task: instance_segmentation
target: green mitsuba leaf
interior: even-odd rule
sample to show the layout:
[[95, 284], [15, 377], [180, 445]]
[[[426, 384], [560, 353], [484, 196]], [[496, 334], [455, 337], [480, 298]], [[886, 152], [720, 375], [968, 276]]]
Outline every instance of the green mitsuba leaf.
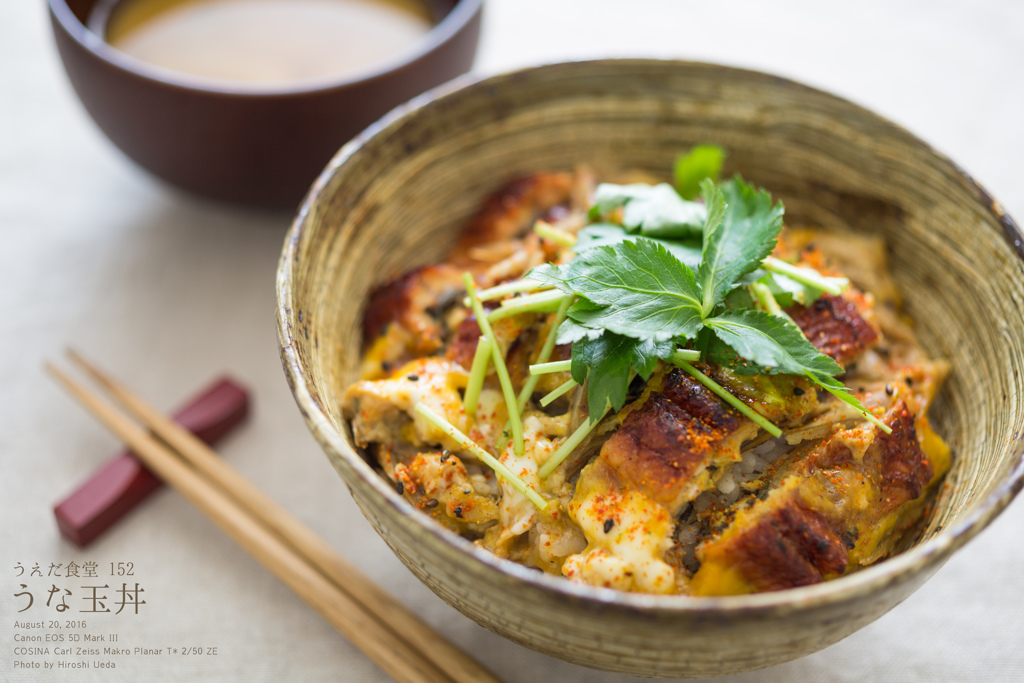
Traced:
[[736, 351], [739, 356], [759, 366], [767, 372], [803, 375], [808, 374], [833, 376], [843, 372], [842, 367], [831, 358], [821, 352], [810, 343], [797, 326], [784, 318], [753, 310], [727, 310], [704, 323], [714, 331], [717, 338]]
[[622, 185], [600, 184], [595, 193], [595, 204], [591, 211], [591, 219], [605, 216], [614, 209], [623, 208], [622, 225], [628, 233], [638, 233], [645, 236], [665, 238], [679, 238], [699, 236], [705, 221], [706, 211], [703, 205], [685, 200], [669, 185], [664, 183], [652, 186], [644, 184]]
[[707, 224], [703, 239], [703, 256], [697, 275], [702, 294], [702, 315], [707, 318], [744, 275], [756, 269], [774, 248], [782, 225], [783, 208], [781, 203], [773, 204], [769, 192], [756, 190], [737, 177], [720, 185], [720, 192], [725, 204], [725, 212], [719, 225]]
[[756, 301], [752, 295], [748, 287], [741, 286], [729, 292], [723, 302], [724, 306], [728, 309], [752, 309], [756, 307]]
[[[700, 183], [701, 195], [707, 210], [706, 218], [702, 231], [704, 236], [712, 234], [721, 226], [726, 215], [727, 207], [723, 193], [711, 179], [705, 179]], [[708, 240], [705, 236], [702, 241], [706, 244]]]
[[[607, 307], [602, 305], [596, 304], [584, 298], [580, 297], [567, 310], [567, 315], [569, 320], [582, 326], [591, 329], [604, 329], [597, 325], [592, 324], [588, 326], [585, 322], [595, 316], [599, 321], [606, 311]], [[587, 335], [592, 337], [595, 335]]]
[[599, 419], [603, 414], [606, 405], [611, 405], [616, 412], [624, 406], [632, 368], [645, 380], [649, 379], [659, 359], [668, 357], [676, 348], [673, 342], [656, 342], [649, 340], [639, 340], [611, 333], [607, 333], [597, 339], [582, 338], [573, 343], [571, 358], [571, 373], [576, 382], [582, 384], [586, 381], [590, 419]]
[[685, 199], [692, 200], [700, 194], [700, 182], [707, 179], [717, 182], [725, 157], [725, 152], [721, 147], [710, 145], [697, 145], [690, 152], [677, 158], [674, 170], [674, 178], [676, 190]]
[[595, 220], [608, 214], [615, 209], [623, 207], [630, 201], [639, 196], [643, 196], [650, 191], [651, 185], [641, 183], [622, 185], [607, 183], [602, 183], [597, 186], [594, 195], [594, 203], [590, 210], [590, 219]]
[[573, 250], [579, 253], [588, 249], [601, 246], [612, 246], [626, 240], [635, 241], [639, 236], [629, 234], [623, 227], [612, 223], [599, 222], [589, 224], [581, 229], [577, 234], [577, 240]]
[[777, 374], [781, 372], [778, 368], [766, 368], [741, 357], [737, 352], [712, 333], [709, 328], [704, 328], [698, 337], [698, 341], [707, 333], [708, 338], [700, 348], [703, 358], [712, 363], [727, 368], [740, 375]]
[[804, 376], [873, 421], [869, 411], [834, 375], [842, 373], [842, 368], [833, 359], [814, 348], [795, 325], [787, 319], [758, 311], [729, 311], [707, 322], [709, 328], [713, 329], [717, 337], [708, 343], [706, 356], [711, 362], [728, 367], [738, 374], [794, 374]]
[[[585, 227], [578, 235], [575, 259], [560, 265], [547, 264], [536, 267], [526, 276], [576, 297], [558, 331], [557, 343], [572, 343], [571, 370], [574, 380], [586, 385], [591, 417], [599, 420], [608, 405], [619, 411], [625, 402], [632, 370], [647, 380], [660, 360], [669, 358], [679, 344], [689, 345], [708, 361], [725, 366], [740, 374], [790, 374], [804, 376], [872, 418], [835, 376], [842, 373], [841, 366], [813, 346], [789, 317], [759, 311], [747, 285], [765, 285], [780, 306], [812, 302], [821, 293], [791, 278], [759, 267], [775, 246], [781, 228], [783, 205], [772, 203], [769, 193], [747, 185], [738, 177], [717, 186], [711, 179], [720, 167], [701, 172], [692, 158], [677, 167], [677, 182], [692, 182], [699, 187], [703, 204], [682, 200], [669, 185], [600, 185], [590, 218], [599, 219], [622, 207], [622, 226], [602, 221]], [[768, 298], [765, 290], [758, 289], [759, 299]]]
[[602, 328], [614, 333], [639, 339], [650, 339], [660, 342], [678, 338], [692, 338], [701, 326], [700, 291], [696, 284], [693, 272], [657, 242], [645, 239], [586, 250], [573, 260], [561, 265], [546, 264], [534, 268], [527, 277], [556, 287], [562, 291], [579, 295], [598, 308], [583, 305], [570, 307], [568, 316], [585, 327]]
[[635, 344], [630, 350], [632, 367], [645, 381], [649, 380], [659, 360], [667, 359], [677, 348], [677, 343], [673, 340], [661, 342], [656, 342], [652, 340], [634, 340]]
[[661, 184], [651, 187], [646, 196], [636, 198], [626, 204], [623, 213], [623, 225], [628, 230], [636, 230], [647, 237], [678, 238], [700, 234], [706, 218], [706, 208], [697, 203], [683, 200], [670, 184]]
[[583, 326], [577, 323], [570, 318], [566, 318], [559, 327], [557, 332], [556, 341], [557, 345], [571, 344], [584, 338], [594, 340], [605, 334], [605, 330], [601, 328], [596, 329]]
[[587, 393], [589, 412], [592, 419], [600, 417], [609, 403], [616, 412], [624, 405], [628, 387], [631, 354], [629, 349], [638, 341], [614, 334], [606, 334], [595, 340], [581, 339], [573, 343], [571, 358], [571, 375], [576, 382], [582, 384], [588, 380]]
[[700, 237], [691, 237], [678, 240], [657, 238], [628, 233], [623, 227], [609, 223], [596, 223], [584, 227], [577, 235], [577, 242], [574, 249], [577, 253], [599, 246], [612, 246], [624, 241], [635, 241], [641, 239], [650, 239], [658, 242], [682, 262], [694, 271], [698, 268], [701, 260], [702, 246]]

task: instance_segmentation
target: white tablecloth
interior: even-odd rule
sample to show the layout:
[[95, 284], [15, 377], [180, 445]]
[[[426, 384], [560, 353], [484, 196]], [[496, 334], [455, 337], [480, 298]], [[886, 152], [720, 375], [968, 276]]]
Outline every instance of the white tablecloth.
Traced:
[[[4, 0], [0, 16], [0, 305], [0, 644], [0, 680], [21, 681], [315, 681], [384, 681], [388, 677], [177, 494], [159, 493], [88, 550], [79, 550], [58, 536], [50, 507], [117, 450], [118, 443], [46, 378], [41, 366], [71, 344], [99, 361], [160, 407], [170, 409], [220, 372], [230, 372], [253, 388], [253, 419], [221, 447], [222, 456], [426, 619], [509, 681], [621, 681], [627, 677], [601, 674], [536, 654], [485, 631], [440, 601], [410, 575], [365, 522], [299, 417], [279, 366], [273, 320], [275, 267], [289, 215], [242, 211], [181, 195], [144, 174], [103, 138], [74, 97], [56, 56], [43, 3]], [[850, 98], [906, 126], [972, 172], [1018, 218], [1024, 216], [1024, 4], [1006, 0], [827, 3], [806, 1], [699, 3], [676, 0], [490, 0], [477, 70], [491, 72], [540, 61], [591, 56], [669, 56], [719, 62], [775, 72]], [[1023, 504], [1019, 501], [929, 583], [891, 613], [833, 648], [787, 665], [726, 679], [732, 681], [1010, 681], [1024, 678]], [[91, 562], [109, 570], [109, 563], [131, 562], [146, 605], [117, 614], [98, 614], [82, 633], [117, 633], [121, 645], [165, 650], [160, 655], [115, 657], [116, 669], [44, 670], [14, 668], [14, 661], [45, 661], [47, 656], [16, 656], [15, 621], [84, 619], [80, 604], [62, 615], [42, 604], [49, 595], [48, 565]], [[36, 604], [24, 613], [20, 585], [27, 580]], [[187, 647], [203, 648], [203, 656], [166, 653]], [[100, 580], [120, 588], [119, 576]], [[36, 562], [43, 577], [30, 576]]]

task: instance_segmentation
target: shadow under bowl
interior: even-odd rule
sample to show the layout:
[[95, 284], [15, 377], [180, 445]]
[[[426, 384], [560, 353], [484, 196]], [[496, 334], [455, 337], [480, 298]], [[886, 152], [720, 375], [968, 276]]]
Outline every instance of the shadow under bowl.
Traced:
[[105, 135], [130, 158], [156, 176], [183, 189], [213, 199], [257, 207], [294, 209], [316, 176], [341, 145], [398, 104], [468, 71], [475, 56], [479, 38], [482, 0], [426, 0], [438, 20], [434, 28], [407, 51], [358, 74], [289, 85], [236, 86], [155, 67], [116, 50], [87, 28], [92, 12], [110, 0], [49, 0], [49, 12], [58, 50], [69, 78], [84, 107]]
[[[285, 372], [305, 420], [369, 521], [411, 571], [445, 601], [485, 627], [522, 645], [577, 664], [636, 675], [668, 677], [714, 676], [769, 666], [815, 652], [855, 632], [904, 600], [1003, 510], [1024, 485], [1024, 252], [1020, 230], [989, 195], [953, 163], [901, 128], [852, 103], [779, 77], [708, 64], [653, 60], [606, 60], [548, 65], [436, 90], [398, 109], [343, 148], [312, 187], [287, 237], [278, 272], [278, 332]], [[628, 594], [569, 582], [496, 557], [435, 523], [403, 500], [354, 447], [339, 404], [344, 389], [358, 377], [363, 307], [374, 287], [413, 267], [440, 260], [486, 196], [511, 178], [540, 170], [636, 168], [664, 177], [678, 153], [702, 142], [728, 148], [728, 172], [739, 172], [785, 202], [789, 224], [810, 224], [883, 234], [890, 248], [892, 269], [927, 351], [952, 362], [952, 374], [931, 419], [953, 448], [955, 461], [920, 537], [909, 550], [857, 573], [818, 585], [766, 594], [712, 598]]]

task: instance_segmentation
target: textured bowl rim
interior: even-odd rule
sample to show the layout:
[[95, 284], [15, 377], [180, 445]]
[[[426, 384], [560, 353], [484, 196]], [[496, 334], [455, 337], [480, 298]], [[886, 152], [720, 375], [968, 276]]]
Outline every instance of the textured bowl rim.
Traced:
[[110, 45], [88, 28], [72, 11], [65, 0], [48, 0], [50, 10], [67, 34], [83, 48], [105, 62], [134, 76], [172, 88], [197, 93], [245, 98], [276, 98], [341, 90], [382, 79], [419, 61], [451, 41], [482, 11], [483, 0], [456, 0], [452, 9], [423, 36], [408, 48], [392, 56], [345, 75], [319, 77], [291, 82], [234, 86], [231, 81], [198, 77], [155, 66], [118, 50]]
[[1015, 462], [1007, 477], [964, 518], [926, 541], [884, 561], [845, 576], [814, 585], [772, 592], [733, 596], [706, 597], [638, 594], [587, 585], [536, 571], [518, 563], [501, 558], [446, 529], [399, 497], [375, 470], [346, 442], [311, 395], [303, 379], [302, 366], [293, 346], [296, 326], [291, 316], [291, 286], [296, 255], [312, 205], [323, 195], [334, 173], [378, 134], [401, 124], [404, 119], [445, 99], [486, 86], [496, 80], [552, 69], [621, 64], [714, 68], [729, 72], [770, 79], [788, 86], [804, 89], [849, 105], [909, 136], [941, 163], [948, 164], [977, 191], [979, 197], [1002, 228], [1005, 241], [1024, 263], [1024, 233], [987, 190], [956, 163], [901, 126], [849, 100], [788, 78], [754, 70], [697, 61], [651, 58], [573, 60], [543, 63], [497, 74], [463, 76], [401, 104], [342, 147], [309, 189], [287, 234], [277, 273], [277, 324], [281, 357], [292, 393], [314, 436], [324, 449], [345, 459], [368, 486], [378, 501], [415, 520], [419, 527], [441, 542], [478, 560], [481, 564], [538, 589], [570, 599], [594, 602], [607, 607], [654, 614], [751, 613], [777, 613], [835, 605], [909, 580], [920, 573], [937, 570], [956, 551], [987, 527], [1024, 488], [1024, 434], [1017, 439]]

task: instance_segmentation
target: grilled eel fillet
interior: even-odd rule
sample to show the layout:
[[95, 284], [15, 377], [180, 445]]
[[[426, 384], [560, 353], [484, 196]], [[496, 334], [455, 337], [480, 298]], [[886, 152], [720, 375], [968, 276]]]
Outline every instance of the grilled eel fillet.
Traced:
[[[759, 429], [694, 380], [676, 369], [652, 379], [641, 398], [620, 413], [621, 427], [604, 443], [598, 456], [582, 470], [568, 512], [583, 530], [589, 546], [581, 553], [566, 560], [562, 570], [567, 577], [592, 584], [643, 592], [666, 593], [685, 589], [685, 578], [664, 558], [674, 544], [675, 517], [702, 492], [715, 489], [712, 473], [742, 459], [740, 448], [757, 436]], [[843, 364], [849, 363], [879, 339], [877, 331], [859, 312], [869, 302], [854, 292], [855, 301], [825, 294], [809, 307], [795, 306], [789, 312], [814, 345]], [[797, 424], [817, 407], [817, 395], [801, 378], [741, 376], [714, 367], [707, 369], [726, 388], [778, 425]]]
[[680, 508], [710, 483], [709, 464], [740, 459], [740, 445], [758, 432], [755, 424], [727, 406], [702, 385], [677, 368], [651, 379], [642, 396], [620, 413], [621, 427], [606, 441], [597, 457], [581, 471], [568, 511], [589, 541], [586, 550], [565, 560], [562, 571], [568, 578], [606, 587], [652, 593], [667, 593], [676, 591], [676, 571], [661, 558], [673, 543], [674, 516]]
[[[580, 203], [581, 184], [588, 180], [579, 173], [538, 173], [511, 181], [489, 198], [482, 209], [463, 232], [444, 263], [418, 268], [375, 290], [371, 295], [364, 317], [363, 329], [364, 359], [361, 375], [364, 379], [376, 379], [413, 359], [436, 353], [448, 342], [452, 334], [471, 337], [475, 349], [476, 321], [466, 322], [464, 309], [457, 305], [464, 293], [462, 274], [468, 270], [473, 273], [478, 285], [485, 287], [520, 276], [533, 267], [551, 259], [546, 246], [530, 229], [538, 217], [550, 217]], [[465, 362], [464, 354], [453, 360]]]
[[926, 490], [939, 481], [949, 468], [949, 449], [911, 408], [915, 401], [909, 397], [899, 397], [882, 421], [893, 430], [890, 435], [868, 422], [838, 431], [810, 449], [802, 449], [766, 474], [765, 496], [718, 514], [718, 533], [696, 549], [701, 565], [689, 584], [694, 595], [724, 595], [776, 590], [818, 583], [872, 563], [888, 554], [923, 511]]

